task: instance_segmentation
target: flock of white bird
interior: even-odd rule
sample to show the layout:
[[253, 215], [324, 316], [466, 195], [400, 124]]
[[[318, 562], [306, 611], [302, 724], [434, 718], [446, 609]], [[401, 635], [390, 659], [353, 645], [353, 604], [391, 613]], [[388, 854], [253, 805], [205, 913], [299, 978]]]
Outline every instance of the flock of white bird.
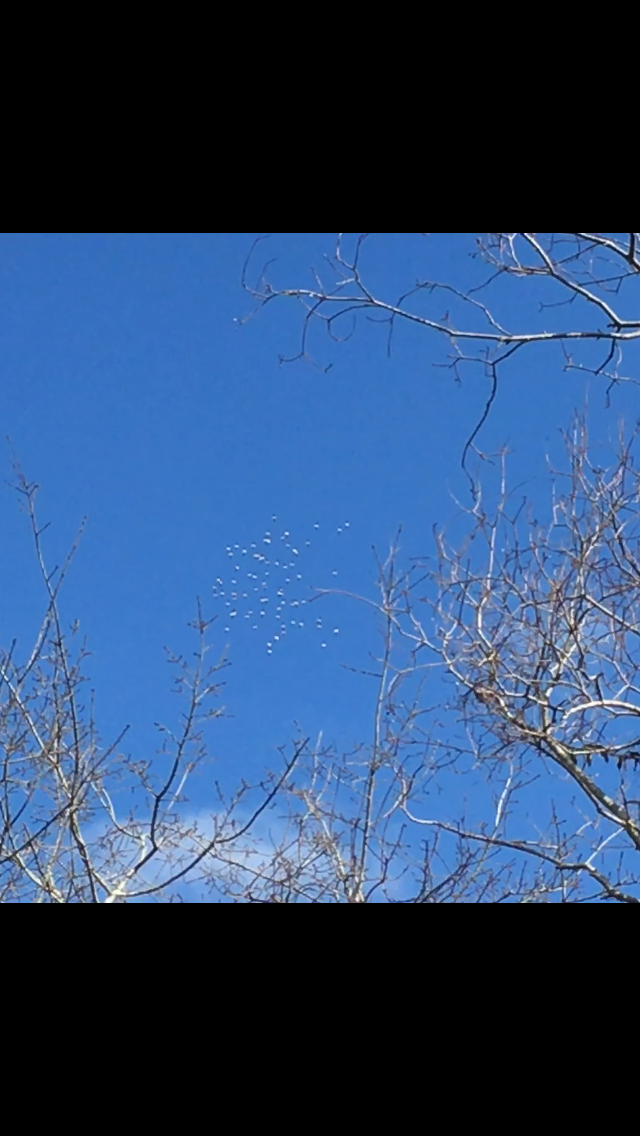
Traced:
[[[213, 586], [213, 598], [223, 608], [224, 632], [230, 634], [239, 622], [264, 638], [267, 654], [272, 655], [288, 636], [299, 633], [304, 628], [310, 628], [321, 649], [327, 649], [331, 636], [338, 636], [340, 629], [336, 626], [325, 626], [322, 616], [309, 607], [314, 595], [312, 584], [319, 586], [321, 581], [308, 579], [307, 561], [311, 560], [310, 551], [320, 536], [320, 525], [315, 523], [309, 537], [296, 540], [288, 529], [267, 528], [259, 540], [244, 545], [237, 543], [225, 547], [226, 557], [233, 562], [231, 573], [227, 573], [227, 578], [217, 577]], [[348, 533], [351, 524], [347, 520], [335, 528], [336, 537]], [[322, 583], [323, 587], [337, 586], [338, 569], [332, 568], [331, 581]], [[278, 516], [271, 517], [271, 526], [277, 526]]]

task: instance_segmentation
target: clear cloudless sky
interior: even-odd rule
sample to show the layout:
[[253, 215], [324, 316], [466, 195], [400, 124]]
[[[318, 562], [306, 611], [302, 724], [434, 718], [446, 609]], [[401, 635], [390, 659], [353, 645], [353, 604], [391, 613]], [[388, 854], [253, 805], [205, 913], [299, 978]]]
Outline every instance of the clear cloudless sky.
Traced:
[[[372, 687], [340, 665], [363, 665], [376, 646], [376, 627], [365, 607], [336, 596], [307, 607], [311, 584], [375, 596], [372, 544], [383, 553], [401, 522], [406, 556], [432, 552], [432, 525], [448, 523], [457, 511], [451, 494], [469, 497], [459, 456], [488, 396], [487, 380], [475, 369], [458, 385], [446, 367], [446, 344], [420, 328], [399, 326], [388, 358], [384, 328], [363, 321], [352, 338], [336, 347], [316, 333], [311, 345], [318, 367], [304, 361], [281, 365], [278, 358], [297, 351], [301, 319], [296, 304], [274, 303], [239, 325], [251, 308], [239, 282], [254, 233], [21, 233], [0, 238], [1, 434], [9, 437], [28, 478], [38, 482], [40, 520], [52, 523], [44, 541], [51, 563], [59, 562], [85, 515], [88, 523], [66, 587], [65, 617], [79, 618], [93, 655], [86, 664], [105, 741], [130, 722], [129, 750], [142, 756], [155, 748], [154, 720], [175, 721], [178, 709], [162, 647], [187, 651], [196, 594], [216, 621], [211, 638], [217, 653], [228, 647], [230, 660], [223, 700], [231, 716], [211, 733], [219, 775], [252, 774], [275, 763], [275, 748], [291, 739], [296, 727], [347, 743], [369, 738]], [[505, 371], [494, 409], [478, 443], [485, 451], [509, 443], [515, 481], [528, 480], [531, 497], [547, 500], [544, 457], [585, 397], [585, 379], [564, 372], [556, 349], [523, 351]], [[375, 286], [391, 299], [420, 276], [466, 283], [475, 279], [472, 234], [437, 234], [427, 243], [413, 234], [380, 234], [367, 249], [367, 270]], [[0, 642], [26, 651], [45, 606], [25, 522], [8, 487], [0, 495]], [[263, 255], [278, 257], [271, 271], [278, 284], [313, 283], [309, 269], [333, 249], [329, 234], [282, 234], [271, 237]], [[555, 311], [539, 317], [524, 286], [498, 293], [504, 322], [562, 319]], [[633, 398], [624, 392], [605, 413], [601, 387], [594, 383], [589, 398], [597, 435], [613, 433], [618, 414], [633, 412]], [[428, 310], [440, 317], [448, 304], [436, 296]], [[4, 477], [11, 479], [9, 448], [1, 456]]]

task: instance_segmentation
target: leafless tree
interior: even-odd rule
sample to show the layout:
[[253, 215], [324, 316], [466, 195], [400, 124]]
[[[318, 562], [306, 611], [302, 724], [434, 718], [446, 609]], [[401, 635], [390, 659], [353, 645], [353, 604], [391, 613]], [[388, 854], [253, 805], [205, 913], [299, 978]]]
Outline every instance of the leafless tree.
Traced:
[[[368, 604], [379, 625], [381, 650], [364, 672], [372, 683], [372, 739], [345, 753], [325, 743], [321, 733], [313, 743], [295, 738], [293, 747], [300, 755], [294, 774], [283, 784], [270, 829], [264, 835], [261, 848], [236, 846], [229, 854], [228, 894], [241, 901], [362, 903], [431, 896], [434, 890], [448, 897], [465, 892], [460, 867], [435, 882], [432, 861], [436, 848], [427, 851], [407, 832], [411, 828], [399, 805], [415, 798], [421, 800], [454, 758], [434, 740], [434, 724], [423, 698], [424, 679], [437, 661], [422, 662], [409, 655], [399, 623], [399, 613], [405, 609], [409, 576], [399, 568], [393, 548], [386, 562], [379, 564], [380, 596], [376, 599], [349, 598]], [[468, 858], [475, 863], [482, 854], [471, 848]]]
[[60, 592], [77, 546], [77, 540], [60, 570], [48, 570], [35, 505], [37, 489], [16, 466], [16, 486], [27, 514], [45, 595], [45, 614], [28, 656], [19, 660], [16, 642], [0, 654], [0, 902], [105, 903], [181, 898], [180, 884], [191, 879], [205, 859], [209, 876], [214, 874], [218, 848], [226, 853], [237, 841], [246, 843], [258, 818], [276, 796], [300, 755], [294, 750], [281, 769], [253, 790], [244, 781], [229, 800], [215, 784], [208, 826], [185, 820], [184, 793], [188, 778], [208, 757], [203, 733], [208, 722], [223, 713], [216, 703], [225, 658], [208, 665], [208, 625], [199, 608], [192, 626], [197, 641], [194, 662], [167, 653], [184, 708], [177, 727], [158, 725], [162, 743], [155, 760], [135, 760], [121, 750], [125, 730], [107, 746], [100, 745], [91, 698], [84, 700], [86, 649], [78, 640], [78, 624], [66, 631], [60, 611]]
[[[326, 255], [322, 266], [312, 268], [310, 285], [277, 283], [274, 261], [267, 260], [254, 276], [256, 258], [265, 238], [255, 241], [243, 270], [243, 285], [253, 304], [252, 313], [276, 301], [291, 300], [300, 303], [303, 313], [300, 348], [293, 356], [281, 357], [282, 362], [304, 359], [316, 361], [311, 337], [315, 327], [323, 327], [333, 343], [351, 337], [361, 317], [387, 325], [389, 353], [397, 326], [407, 322], [443, 337], [448, 349], [445, 365], [450, 367], [459, 381], [465, 367], [479, 364], [489, 380], [489, 392], [483, 412], [464, 448], [461, 462], [466, 470], [469, 451], [487, 418], [497, 393], [500, 367], [522, 350], [555, 343], [562, 350], [565, 369], [578, 369], [606, 379], [606, 396], [620, 382], [635, 381], [623, 370], [624, 346], [640, 339], [640, 234], [572, 233], [495, 233], [469, 237], [470, 253], [475, 262], [474, 283], [465, 287], [424, 277], [413, 281], [397, 295], [381, 295], [368, 278], [367, 251], [377, 234], [337, 234], [332, 252]], [[522, 326], [512, 327], [500, 312], [505, 305], [504, 281], [508, 278], [513, 287], [528, 288], [522, 308], [527, 313]], [[425, 260], [428, 264], [429, 240], [438, 234], [423, 233]]]
[[504, 473], [498, 505], [489, 517], [479, 500], [473, 508], [472, 541], [464, 552], [454, 553], [439, 543], [439, 594], [436, 606], [437, 650], [456, 689], [455, 704], [466, 729], [475, 762], [492, 772], [501, 769], [520, 779], [535, 778], [537, 793], [556, 794], [561, 804], [551, 804], [548, 831], [531, 836], [520, 810], [510, 819], [504, 804], [495, 830], [477, 829], [473, 835], [455, 825], [456, 836], [514, 850], [539, 861], [539, 882], [532, 896], [557, 893], [570, 899], [600, 898], [640, 902], [640, 715], [639, 684], [640, 480], [633, 461], [633, 441], [621, 429], [614, 463], [606, 470], [590, 457], [585, 420], [578, 418], [566, 441], [569, 469], [554, 474], [554, 490], [547, 523], [540, 524], [509, 499]]

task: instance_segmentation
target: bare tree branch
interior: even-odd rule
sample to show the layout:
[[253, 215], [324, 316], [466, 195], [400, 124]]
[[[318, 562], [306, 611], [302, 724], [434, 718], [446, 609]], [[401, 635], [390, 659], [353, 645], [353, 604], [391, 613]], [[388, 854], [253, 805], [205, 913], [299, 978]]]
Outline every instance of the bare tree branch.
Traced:
[[[327, 256], [323, 273], [312, 269], [313, 286], [275, 284], [272, 275], [275, 261], [266, 261], [253, 284], [249, 279], [249, 268], [265, 237], [258, 238], [251, 247], [242, 275], [242, 284], [253, 304], [252, 314], [276, 300], [297, 301], [303, 310], [300, 349], [293, 355], [281, 357], [281, 362], [315, 361], [310, 339], [314, 327], [324, 328], [331, 342], [338, 343], [354, 334], [360, 317], [389, 325], [389, 352], [396, 325], [409, 322], [439, 335], [448, 345], [447, 364], [460, 382], [462, 366], [479, 365], [492, 383], [486, 407], [463, 449], [462, 464], [466, 471], [469, 448], [482, 427], [497, 392], [499, 370], [519, 348], [556, 343], [562, 348], [565, 370], [576, 369], [608, 379], [607, 396], [617, 383], [635, 381], [621, 371], [624, 345], [640, 339], [640, 263], [637, 257], [637, 234], [620, 235], [576, 233], [557, 234], [501, 233], [470, 237], [473, 256], [479, 267], [486, 266], [487, 273], [466, 289], [424, 277], [394, 297], [380, 295], [366, 279], [365, 253], [376, 233], [354, 235], [337, 234], [332, 254]], [[505, 277], [537, 283], [538, 310], [527, 326], [509, 327], [498, 311], [476, 297], [480, 291], [486, 293]], [[570, 306], [572, 319], [548, 328], [540, 328], [540, 313]], [[450, 306], [442, 317], [435, 314], [444, 296]], [[592, 347], [602, 345], [605, 352], [599, 361], [594, 360]], [[571, 352], [582, 347], [585, 351], [576, 363]], [[630, 318], [621, 305], [630, 297]], [[348, 320], [346, 336], [337, 330]]]

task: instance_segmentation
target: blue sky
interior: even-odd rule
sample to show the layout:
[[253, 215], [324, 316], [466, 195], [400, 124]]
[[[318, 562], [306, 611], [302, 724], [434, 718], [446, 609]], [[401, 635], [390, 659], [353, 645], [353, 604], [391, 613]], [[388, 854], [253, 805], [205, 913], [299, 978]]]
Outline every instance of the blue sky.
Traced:
[[[474, 370], [458, 386], [449, 370], [433, 366], [445, 359], [445, 344], [416, 326], [398, 327], [390, 359], [383, 329], [363, 322], [349, 341], [334, 347], [322, 338], [312, 340], [318, 368], [303, 361], [280, 366], [279, 357], [297, 351], [301, 315], [295, 304], [273, 304], [239, 326], [251, 307], [240, 287], [241, 268], [256, 233], [3, 234], [0, 249], [2, 372], [1, 435], [9, 435], [28, 478], [40, 483], [40, 520], [52, 522], [46, 543], [51, 562], [60, 561], [84, 515], [88, 524], [66, 588], [65, 615], [79, 618], [93, 653], [87, 667], [105, 740], [130, 722], [129, 749], [142, 753], [155, 746], [154, 719], [170, 720], [176, 712], [162, 646], [187, 650], [196, 594], [217, 620], [212, 637], [217, 650], [230, 649], [224, 703], [232, 716], [210, 734], [221, 772], [252, 774], [275, 762], [275, 749], [293, 737], [295, 724], [348, 743], [369, 736], [371, 702], [367, 680], [346, 673], [340, 664], [362, 665], [376, 645], [376, 627], [365, 608], [335, 596], [301, 614], [310, 584], [375, 595], [372, 544], [383, 552], [401, 522], [406, 556], [432, 552], [432, 525], [449, 523], [457, 512], [451, 493], [469, 498], [459, 456], [488, 396], [487, 380]], [[563, 372], [558, 350], [548, 347], [522, 352], [505, 368], [495, 406], [478, 445], [487, 452], [509, 443], [514, 481], [528, 480], [532, 498], [547, 499], [544, 457], [576, 406], [584, 406], [585, 380]], [[437, 234], [427, 247], [413, 234], [380, 234], [367, 253], [370, 279], [392, 296], [419, 275], [468, 283], [474, 279], [470, 234]], [[3, 553], [0, 559], [0, 641], [26, 645], [44, 608], [26, 525], [8, 488], [0, 496]], [[280, 283], [312, 283], [309, 268], [333, 249], [329, 234], [273, 235], [266, 255], [278, 257], [272, 273]], [[618, 414], [633, 412], [633, 395], [624, 391], [605, 412], [601, 387], [594, 383], [589, 397], [595, 436], [614, 432]], [[502, 316], [515, 324], [533, 295], [522, 289], [502, 293]], [[274, 613], [281, 587], [299, 606], [288, 608], [283, 637], [281, 618], [254, 616], [264, 595]], [[9, 449], [2, 456], [4, 477], [11, 478]]]

